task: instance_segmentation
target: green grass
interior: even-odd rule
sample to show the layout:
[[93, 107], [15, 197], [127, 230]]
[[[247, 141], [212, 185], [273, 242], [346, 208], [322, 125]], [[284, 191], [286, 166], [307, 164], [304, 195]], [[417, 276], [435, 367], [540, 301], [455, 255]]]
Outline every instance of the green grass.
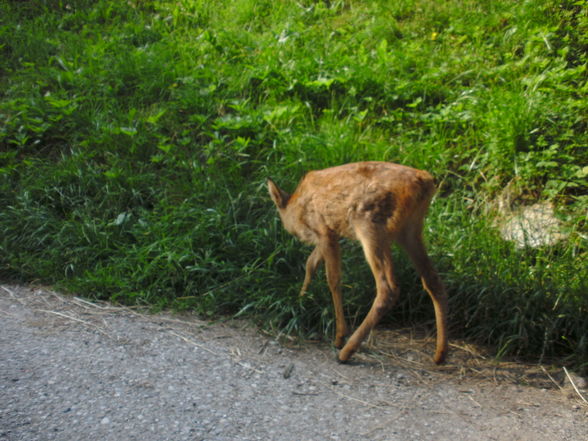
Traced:
[[[429, 215], [425, 236], [451, 296], [452, 334], [496, 346], [498, 355], [518, 354], [537, 359], [556, 356], [580, 370], [588, 369], [588, 282], [586, 213], [588, 208], [588, 58], [588, 5], [586, 1], [429, 1], [223, 1], [213, 4], [197, 0], [121, 2], [111, 0], [9, 1], [0, 3], [0, 277], [7, 280], [50, 283], [90, 297], [162, 307], [191, 308], [204, 315], [242, 314], [289, 333], [330, 335], [334, 324], [326, 283], [317, 280], [306, 298], [297, 297], [308, 249], [284, 233], [267, 194], [264, 181], [269, 175], [290, 191], [305, 171], [357, 160], [388, 160], [427, 169], [438, 178], [441, 188]], [[569, 237], [558, 245], [519, 249], [499, 237], [491, 208], [506, 192], [517, 203], [551, 200]], [[345, 244], [345, 293], [348, 316], [364, 313], [372, 298], [373, 282], [357, 246]], [[398, 253], [398, 270], [404, 295], [389, 323], [430, 322], [433, 311], [405, 257]]]

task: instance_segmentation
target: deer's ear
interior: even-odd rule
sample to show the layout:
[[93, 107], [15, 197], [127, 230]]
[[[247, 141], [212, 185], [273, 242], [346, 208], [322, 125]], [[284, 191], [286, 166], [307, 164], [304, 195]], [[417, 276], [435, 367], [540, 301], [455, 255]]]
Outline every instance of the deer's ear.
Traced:
[[286, 207], [290, 195], [283, 191], [270, 179], [268, 179], [267, 183], [270, 196], [273, 201], [278, 209], [282, 209]]

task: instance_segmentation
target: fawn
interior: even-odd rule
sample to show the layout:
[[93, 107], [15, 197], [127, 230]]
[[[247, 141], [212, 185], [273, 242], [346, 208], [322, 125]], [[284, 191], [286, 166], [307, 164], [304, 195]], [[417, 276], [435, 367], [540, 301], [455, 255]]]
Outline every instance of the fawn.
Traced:
[[[362, 342], [399, 297], [399, 289], [394, 276], [390, 246], [392, 241], [397, 242], [407, 253], [421, 278], [424, 287], [433, 301], [436, 319], [437, 333], [435, 363], [439, 364], [444, 361], [448, 350], [447, 327], [448, 302], [444, 287], [427, 254], [422, 238], [424, 218], [435, 191], [434, 179], [428, 172], [392, 163], [382, 162], [358, 162], [310, 172], [305, 175], [292, 195], [281, 190], [270, 178], [267, 182], [270, 196], [277, 208], [285, 229], [304, 242], [315, 246], [306, 263], [306, 273], [300, 294], [304, 295], [318, 266], [324, 261], [327, 280], [334, 304], [336, 323], [335, 347], [339, 349], [338, 361], [345, 362], [356, 352]], [[376, 297], [365, 319], [345, 343], [348, 331], [344, 315], [341, 290], [341, 258], [339, 241], [341, 237], [359, 240], [376, 282]]]

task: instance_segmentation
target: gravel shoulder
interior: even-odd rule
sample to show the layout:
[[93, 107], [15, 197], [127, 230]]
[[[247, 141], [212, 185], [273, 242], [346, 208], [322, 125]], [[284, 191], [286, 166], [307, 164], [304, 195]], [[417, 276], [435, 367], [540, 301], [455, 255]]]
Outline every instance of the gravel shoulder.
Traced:
[[60, 295], [46, 288], [0, 285], [0, 440], [187, 440], [274, 440], [278, 441], [331, 440], [534, 440], [588, 440], [588, 408], [580, 400], [556, 388], [525, 386], [512, 381], [481, 380], [460, 374], [459, 361], [451, 360], [444, 371], [412, 369], [387, 356], [358, 354], [354, 363], [339, 366], [334, 360], [334, 351], [326, 344], [288, 344], [262, 334], [244, 322], [209, 323], [191, 316], [162, 314], [148, 315], [132, 310]]

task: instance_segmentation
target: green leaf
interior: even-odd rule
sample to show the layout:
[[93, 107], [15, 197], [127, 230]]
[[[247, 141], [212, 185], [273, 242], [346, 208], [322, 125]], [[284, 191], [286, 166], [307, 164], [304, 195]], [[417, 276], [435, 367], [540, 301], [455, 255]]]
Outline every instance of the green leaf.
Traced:
[[168, 110], [164, 109], [156, 114], [157, 115], [149, 115], [151, 116], [147, 117], [146, 122], [150, 124], [156, 124], [159, 120], [167, 111]]

